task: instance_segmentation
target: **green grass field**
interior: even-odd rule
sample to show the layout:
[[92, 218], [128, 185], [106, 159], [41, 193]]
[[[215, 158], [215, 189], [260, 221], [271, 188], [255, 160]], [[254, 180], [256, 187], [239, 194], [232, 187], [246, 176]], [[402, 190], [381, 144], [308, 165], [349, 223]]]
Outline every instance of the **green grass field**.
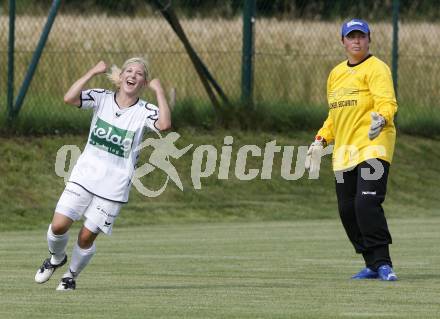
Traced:
[[[45, 240], [46, 226], [41, 226], [38, 230], [0, 233], [0, 248], [2, 259], [0, 266], [0, 318], [183, 318], [363, 318], [438, 318], [440, 290], [438, 240], [439, 218], [390, 219], [389, 223], [394, 239], [391, 252], [400, 281], [394, 283], [377, 281], [354, 281], [347, 279], [363, 265], [346, 240], [341, 224], [336, 220], [182, 225], [157, 225], [142, 227], [116, 227], [112, 237], [99, 237], [97, 243], [98, 251], [91, 263], [78, 279], [76, 292], [56, 292], [55, 288], [64, 269], [55, 273], [54, 277], [42, 286], [33, 282], [33, 276], [47, 250]], [[76, 233], [72, 232], [69, 252]]]
[[[202, 180], [202, 190], [193, 190], [189, 170], [192, 158], [192, 151], [174, 163], [182, 179], [184, 191], [171, 184], [159, 198], [146, 198], [133, 188], [130, 201], [123, 209], [111, 237], [101, 236], [97, 240], [98, 253], [78, 281], [78, 289], [72, 293], [59, 293], [54, 290], [63, 271], [57, 272], [54, 279], [43, 285], [34, 284], [33, 275], [47, 253], [45, 234], [57, 200], [64, 187], [63, 179], [55, 175], [54, 166], [57, 149], [66, 144], [73, 144], [83, 148], [86, 136], [0, 137], [0, 170], [0, 318], [48, 318], [62, 316], [66, 318], [376, 318], [438, 318], [440, 290], [438, 239], [440, 175], [437, 165], [440, 155], [440, 141], [399, 134], [389, 180], [385, 209], [394, 241], [391, 251], [400, 282], [390, 283], [376, 281], [360, 282], [348, 280], [350, 276], [362, 267], [362, 261], [354, 253], [339, 222], [329, 158], [325, 159], [320, 179], [287, 181], [280, 177], [280, 153], [274, 157], [273, 179], [241, 181], [234, 177], [232, 166], [229, 180], [217, 180], [217, 174]], [[241, 145], [254, 144], [264, 147], [265, 143], [276, 140], [278, 145], [308, 145], [314, 132], [293, 131], [288, 133], [245, 131], [206, 131], [193, 128], [179, 131], [182, 136], [177, 146], [212, 144], [220, 151], [224, 136], [234, 136], [233, 155]], [[143, 180], [147, 187], [161, 182], [163, 176], [154, 174]], [[248, 163], [248, 168], [261, 168], [261, 158], [251, 158]], [[72, 231], [68, 250], [70, 254], [79, 224]], [[141, 163], [145, 162], [147, 154], [143, 153]]]

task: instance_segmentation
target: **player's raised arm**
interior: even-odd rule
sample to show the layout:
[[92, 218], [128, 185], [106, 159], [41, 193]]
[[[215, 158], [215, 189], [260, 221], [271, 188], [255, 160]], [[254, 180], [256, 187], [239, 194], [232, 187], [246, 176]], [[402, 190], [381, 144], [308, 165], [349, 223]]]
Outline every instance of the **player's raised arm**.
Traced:
[[156, 94], [157, 101], [159, 109], [159, 118], [155, 124], [157, 129], [161, 131], [168, 130], [171, 126], [171, 113], [165, 95], [164, 91], [159, 79], [155, 78], [149, 82], [149, 86]]
[[64, 102], [75, 106], [79, 106], [81, 102], [80, 97], [81, 92], [89, 80], [96, 75], [101, 74], [106, 72], [107, 68], [106, 62], [100, 61], [93, 67], [84, 75], [73, 84], [66, 93], [64, 97]]

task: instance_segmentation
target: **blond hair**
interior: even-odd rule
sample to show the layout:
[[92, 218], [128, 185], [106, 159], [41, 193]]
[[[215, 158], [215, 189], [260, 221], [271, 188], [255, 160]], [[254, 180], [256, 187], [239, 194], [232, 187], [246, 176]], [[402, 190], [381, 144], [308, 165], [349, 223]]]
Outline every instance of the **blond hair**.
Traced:
[[149, 70], [147, 60], [141, 57], [134, 57], [125, 61], [121, 68], [115, 65], [112, 66], [110, 71], [111, 72], [107, 73], [107, 76], [112, 83], [118, 88], [121, 86], [120, 74], [125, 71], [130, 64], [137, 63], [142, 65], [143, 66], [144, 74], [144, 78], [147, 82], [149, 79]]

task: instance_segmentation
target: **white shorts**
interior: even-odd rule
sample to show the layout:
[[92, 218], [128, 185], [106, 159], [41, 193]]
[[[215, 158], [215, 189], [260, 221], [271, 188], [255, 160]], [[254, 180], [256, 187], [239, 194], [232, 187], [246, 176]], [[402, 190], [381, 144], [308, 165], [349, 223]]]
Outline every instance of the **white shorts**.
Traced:
[[89, 192], [78, 184], [68, 182], [57, 204], [55, 211], [75, 221], [79, 220], [83, 215], [86, 219], [84, 226], [94, 233], [99, 233], [100, 231], [108, 235], [112, 234], [112, 228], [116, 217], [118, 216], [122, 203], [108, 200], [97, 196]]

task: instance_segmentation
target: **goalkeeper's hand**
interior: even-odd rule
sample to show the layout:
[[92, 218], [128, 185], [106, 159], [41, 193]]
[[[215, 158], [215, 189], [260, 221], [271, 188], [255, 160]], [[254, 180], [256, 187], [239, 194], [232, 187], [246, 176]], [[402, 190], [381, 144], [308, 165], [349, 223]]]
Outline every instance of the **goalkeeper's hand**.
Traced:
[[326, 142], [325, 139], [320, 136], [316, 136], [315, 140], [310, 146], [308, 150], [305, 162], [305, 168], [311, 172], [311, 173], [319, 171], [319, 169], [321, 161], [322, 151], [325, 146], [326, 146]]
[[371, 116], [371, 125], [368, 134], [369, 139], [372, 140], [376, 138], [380, 133], [382, 129], [385, 125], [386, 121], [384, 117], [378, 113], [372, 111]]

